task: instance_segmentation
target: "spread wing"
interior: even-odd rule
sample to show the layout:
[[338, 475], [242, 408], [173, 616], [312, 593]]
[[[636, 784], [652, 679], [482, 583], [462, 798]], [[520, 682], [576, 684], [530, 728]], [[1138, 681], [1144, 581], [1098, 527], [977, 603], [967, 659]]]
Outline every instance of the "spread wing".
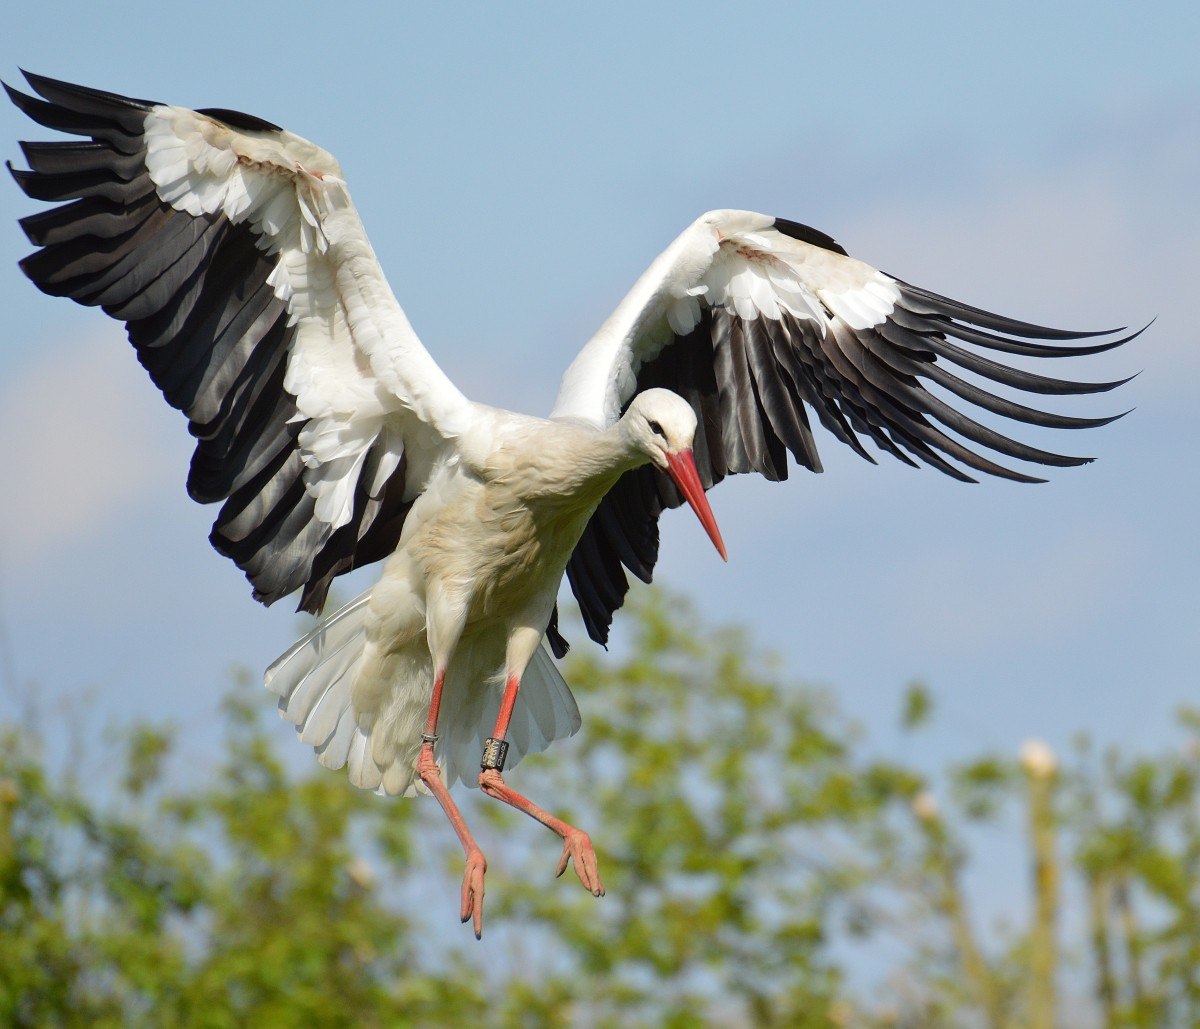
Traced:
[[221, 502], [210, 541], [244, 570], [258, 598], [267, 604], [301, 588], [300, 608], [319, 611], [333, 576], [391, 553], [410, 505], [470, 419], [470, 404], [445, 376], [419, 342], [383, 276], [336, 161], [327, 152], [267, 121], [223, 109], [194, 110], [128, 98], [27, 74], [40, 99], [5, 87], [14, 103], [37, 123], [87, 140], [21, 143], [30, 171], [10, 169], [27, 196], [57, 205], [20, 222], [36, 250], [20, 266], [42, 291], [97, 307], [124, 323], [139, 359], [170, 403], [185, 413], [197, 442], [187, 482], [188, 494], [201, 503]]
[[[989, 382], [1035, 394], [1084, 394], [1112, 390], [1119, 382], [1077, 382], [1035, 374], [986, 355], [991, 352], [1037, 358], [1076, 357], [1111, 349], [1133, 337], [1050, 329], [979, 310], [894, 279], [847, 255], [829, 236], [796, 223], [750, 212], [716, 210], [701, 217], [660, 255], [566, 371], [553, 415], [610, 426], [638, 392], [651, 387], [667, 387], [690, 401], [699, 419], [694, 455], [706, 489], [731, 474], [755, 471], [774, 481], [787, 478], [787, 454], [812, 471], [822, 470], [810, 418], [872, 462], [866, 441], [910, 465], [926, 464], [963, 481], [973, 481], [970, 470], [1030, 483], [1040, 479], [996, 462], [994, 455], [1047, 466], [1079, 465], [1090, 460], [1037, 450], [986, 426], [964, 411], [972, 406], [1014, 421], [1058, 428], [1087, 428], [1114, 420], [1048, 414], [992, 392]], [[568, 577], [592, 639], [602, 643], [628, 588], [626, 570], [649, 582], [658, 552], [658, 514], [682, 501], [672, 482], [650, 465], [625, 474], [596, 510], [568, 565]], [[1102, 336], [1105, 340], [1080, 346], [1060, 343]], [[984, 384], [961, 378], [960, 369]]]

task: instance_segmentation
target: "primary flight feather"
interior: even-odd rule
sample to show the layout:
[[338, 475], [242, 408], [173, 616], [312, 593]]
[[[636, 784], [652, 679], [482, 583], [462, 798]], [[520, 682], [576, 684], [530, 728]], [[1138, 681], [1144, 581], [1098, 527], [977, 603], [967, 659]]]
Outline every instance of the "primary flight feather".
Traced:
[[1076, 358], [1117, 347], [1133, 336], [1054, 330], [989, 313], [907, 284], [849, 256], [832, 238], [796, 222], [727, 209], [701, 215], [659, 256], [568, 368], [549, 419], [520, 415], [471, 402], [447, 378], [413, 332], [374, 255], [337, 162], [324, 150], [266, 120], [225, 109], [190, 110], [26, 75], [35, 97], [5, 86], [12, 101], [36, 123], [86, 140], [21, 144], [30, 170], [10, 169], [27, 196], [56, 205], [20, 221], [36, 250], [20, 266], [41, 291], [98, 307], [124, 323], [139, 359], [198, 440], [186, 486], [194, 500], [221, 504], [210, 538], [215, 548], [239, 564], [264, 604], [298, 592], [300, 609], [321, 613], [333, 578], [355, 567], [383, 560], [377, 585], [321, 623], [271, 666], [265, 678], [283, 713], [328, 768], [347, 767], [354, 784], [392, 795], [427, 788], [443, 806], [467, 854], [460, 913], [481, 933], [485, 861], [447, 788], [458, 778], [528, 813], [564, 838], [559, 873], [570, 861], [587, 889], [603, 893], [590, 839], [508, 787], [502, 769], [579, 728], [579, 711], [542, 640], [562, 655], [555, 600], [565, 571], [591, 637], [602, 643], [628, 589], [627, 572], [649, 581], [656, 561], [660, 512], [687, 502], [723, 557], [726, 550], [704, 492], [730, 474], [753, 471], [775, 480], [787, 478], [788, 460], [821, 471], [812, 416], [834, 437], [873, 461], [865, 445], [970, 482], [972, 472], [1040, 482], [1002, 459], [1056, 466], [1086, 462], [1025, 445], [975, 419], [972, 407], [1017, 422], [1077, 430], [1113, 420], [1051, 414], [992, 391], [991, 383], [1032, 394], [1095, 394], [1121, 383], [1072, 381], [1018, 369], [1002, 357]]

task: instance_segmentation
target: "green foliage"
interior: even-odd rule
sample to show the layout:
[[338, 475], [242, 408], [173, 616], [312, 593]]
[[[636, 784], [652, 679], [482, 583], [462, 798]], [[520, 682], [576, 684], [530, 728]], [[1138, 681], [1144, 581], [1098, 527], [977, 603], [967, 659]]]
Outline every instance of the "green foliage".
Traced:
[[901, 717], [901, 725], [908, 730], [913, 730], [921, 727], [928, 723], [933, 713], [933, 700], [931, 692], [923, 683], [915, 682], [909, 685], [904, 696]]
[[[1023, 1026], [1071, 1019], [1114, 1026], [1200, 1024], [1200, 716], [1185, 712], [1186, 747], [1149, 758], [1095, 753], [1084, 743], [1061, 768], [1043, 747], [1016, 757], [983, 754], [931, 782], [912, 768], [871, 757], [826, 696], [784, 679], [739, 631], [706, 627], [679, 601], [638, 592], [632, 608], [633, 638], [616, 659], [584, 651], [567, 671], [584, 713], [584, 732], [514, 772], [523, 792], [590, 830], [609, 894], [598, 902], [567, 877], [552, 881], [558, 842], [534, 823], [471, 792], [463, 805], [490, 858], [485, 939], [477, 945], [453, 918], [461, 854], [435, 803], [382, 800], [311, 764], [248, 682], [238, 682], [225, 707], [220, 746], [198, 768], [192, 741], [165, 727], [135, 725], [112, 737], [97, 770], [76, 763], [61, 772], [29, 724], [0, 726], [0, 1024], [18, 1026], [389, 1026], [490, 1025]], [[1029, 859], [1029, 899], [1014, 898], [1006, 928], [981, 924], [967, 871], [981, 832], [1022, 838]], [[932, 706], [928, 689], [914, 684], [901, 702], [903, 726], [927, 726]], [[1063, 926], [1087, 926], [1075, 939]]]
[[[557, 987], [602, 1022], [623, 1020], [631, 1013], [648, 1025], [705, 1014], [766, 1025], [824, 1025], [842, 980], [827, 954], [831, 915], [864, 876], [865, 868], [839, 860], [873, 829], [886, 808], [911, 790], [909, 781], [889, 768], [858, 764], [847, 752], [846, 731], [812, 692], [778, 683], [761, 669], [742, 633], [706, 631], [686, 609], [640, 606], [637, 632], [628, 656], [616, 664], [588, 655], [574, 662], [570, 677], [584, 710], [585, 733], [569, 761], [541, 762], [534, 776], [522, 778], [533, 795], [574, 799], [571, 819], [592, 828], [609, 894], [600, 905], [581, 891], [547, 891], [534, 867], [499, 890], [501, 916], [552, 931], [557, 951], [571, 958]], [[581, 982], [578, 968], [594, 973]]]

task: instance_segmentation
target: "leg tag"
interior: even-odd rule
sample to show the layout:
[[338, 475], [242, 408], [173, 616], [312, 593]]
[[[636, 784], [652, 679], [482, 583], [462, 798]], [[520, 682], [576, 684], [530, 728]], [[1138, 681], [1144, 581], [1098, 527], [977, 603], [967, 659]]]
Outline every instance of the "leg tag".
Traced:
[[492, 769], [499, 771], [503, 771], [504, 766], [509, 747], [508, 741], [492, 738], [488, 738], [485, 742], [481, 762], [481, 769], [487, 770]]

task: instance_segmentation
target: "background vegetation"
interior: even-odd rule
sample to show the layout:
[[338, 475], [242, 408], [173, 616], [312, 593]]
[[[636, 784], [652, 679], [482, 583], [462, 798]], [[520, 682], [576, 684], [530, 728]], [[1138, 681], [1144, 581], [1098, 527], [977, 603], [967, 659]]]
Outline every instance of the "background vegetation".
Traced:
[[[986, 755], [931, 779], [912, 768], [876, 758], [827, 696], [784, 678], [741, 632], [704, 626], [674, 599], [637, 594], [635, 639], [624, 656], [573, 655], [568, 674], [586, 719], [582, 736], [516, 772], [527, 793], [591, 830], [609, 895], [597, 902], [567, 876], [551, 880], [559, 846], [545, 831], [496, 804], [467, 803], [490, 863], [484, 940], [477, 944], [453, 917], [461, 854], [432, 801], [381, 801], [296, 756], [247, 675], [228, 695], [223, 752], [207, 768], [182, 768], [171, 727], [135, 724], [112, 736], [105, 752], [67, 761], [46, 753], [32, 717], [0, 728], [0, 1025], [307, 1026], [366, 1025], [1158, 1026], [1200, 1024], [1200, 716], [1181, 713], [1179, 749], [1147, 757], [1095, 751], [1084, 742], [1062, 759], [1033, 742], [1018, 755]], [[992, 846], [1028, 867], [1027, 887], [1006, 898], [971, 872], [983, 848]], [[912, 733], [929, 732], [930, 694], [914, 685], [899, 715]]]

